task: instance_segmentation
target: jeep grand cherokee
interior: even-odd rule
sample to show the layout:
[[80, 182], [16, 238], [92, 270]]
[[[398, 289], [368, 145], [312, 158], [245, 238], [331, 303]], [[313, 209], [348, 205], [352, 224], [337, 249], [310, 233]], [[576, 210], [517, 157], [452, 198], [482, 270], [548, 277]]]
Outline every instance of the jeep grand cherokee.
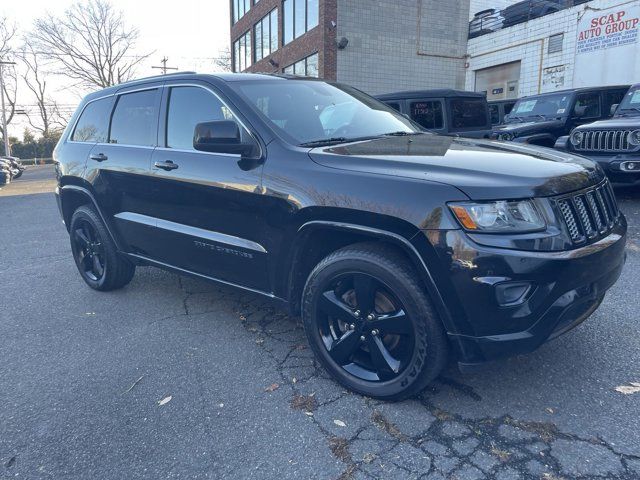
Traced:
[[451, 351], [463, 366], [532, 350], [581, 322], [595, 310], [620, 274], [625, 256], [626, 223], [601, 168], [584, 158], [528, 146], [429, 134], [393, 109], [348, 86], [305, 78], [242, 74], [205, 75], [181, 74], [138, 80], [90, 94], [82, 102], [56, 148], [58, 205], [70, 235], [72, 252], [81, 277], [93, 289], [105, 291], [125, 287], [138, 265], [150, 265], [234, 286], [287, 303], [293, 313], [300, 313], [310, 345], [319, 360], [337, 381], [355, 391], [378, 398], [397, 399], [416, 394], [440, 373]]

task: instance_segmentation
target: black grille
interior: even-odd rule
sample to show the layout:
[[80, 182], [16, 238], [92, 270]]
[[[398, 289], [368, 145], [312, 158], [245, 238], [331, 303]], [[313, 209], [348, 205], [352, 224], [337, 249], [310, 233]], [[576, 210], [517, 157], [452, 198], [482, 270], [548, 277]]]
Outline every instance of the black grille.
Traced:
[[619, 214], [616, 199], [608, 180], [599, 185], [569, 196], [563, 197], [557, 200], [557, 204], [573, 244], [581, 244], [608, 233], [612, 229], [618, 218]]
[[629, 142], [629, 137], [630, 131], [620, 130], [585, 130], [583, 134], [582, 140], [579, 144], [574, 146], [576, 151], [612, 152], [626, 152], [634, 148]]

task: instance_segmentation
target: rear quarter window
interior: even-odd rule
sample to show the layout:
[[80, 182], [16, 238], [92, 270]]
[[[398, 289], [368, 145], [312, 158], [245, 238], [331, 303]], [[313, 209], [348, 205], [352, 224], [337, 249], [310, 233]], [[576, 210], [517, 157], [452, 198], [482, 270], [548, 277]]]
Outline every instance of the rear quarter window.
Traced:
[[453, 129], [460, 129], [488, 127], [487, 106], [485, 101], [474, 99], [451, 99], [450, 103], [451, 107], [451, 125]]
[[109, 119], [111, 111], [112, 101], [112, 97], [107, 97], [90, 102], [86, 105], [81, 114], [71, 136], [71, 141], [82, 142], [97, 143], [106, 142], [108, 131]]

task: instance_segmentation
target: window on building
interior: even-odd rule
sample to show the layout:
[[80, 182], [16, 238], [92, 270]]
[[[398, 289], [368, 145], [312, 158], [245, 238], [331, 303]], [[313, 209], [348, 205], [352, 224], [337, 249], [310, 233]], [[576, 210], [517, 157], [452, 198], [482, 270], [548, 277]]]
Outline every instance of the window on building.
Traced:
[[443, 106], [441, 101], [419, 101], [410, 103], [410, 117], [420, 125], [427, 129], [440, 129], [444, 127]]
[[283, 0], [283, 44], [286, 44], [297, 38], [318, 25], [319, 19], [319, 4], [318, 0]]
[[266, 57], [272, 53], [277, 49], [278, 41], [278, 30], [277, 9], [274, 9], [257, 23], [254, 27], [254, 44], [255, 60], [256, 62]]
[[243, 17], [246, 12], [250, 9], [251, 4], [251, 0], [233, 0], [232, 6], [233, 14], [233, 23], [236, 23], [239, 19]]
[[156, 131], [158, 112], [158, 90], [154, 89], [119, 95], [112, 117], [109, 139], [109, 143], [129, 145], [152, 146], [156, 144]]
[[249, 31], [234, 42], [233, 54], [234, 66], [234, 72], [241, 72], [247, 68], [252, 64], [251, 45], [251, 32]]
[[108, 97], [91, 102], [85, 107], [77, 123], [71, 138], [72, 141], [81, 142], [101, 143], [106, 141], [107, 137], [109, 120], [112, 103], [112, 98]]
[[284, 73], [293, 75], [313, 77], [319, 77], [318, 60], [318, 55], [319, 54], [315, 53], [295, 63], [284, 68]]
[[549, 37], [548, 46], [548, 53], [550, 54], [560, 52], [563, 50], [564, 33], [553, 35]]

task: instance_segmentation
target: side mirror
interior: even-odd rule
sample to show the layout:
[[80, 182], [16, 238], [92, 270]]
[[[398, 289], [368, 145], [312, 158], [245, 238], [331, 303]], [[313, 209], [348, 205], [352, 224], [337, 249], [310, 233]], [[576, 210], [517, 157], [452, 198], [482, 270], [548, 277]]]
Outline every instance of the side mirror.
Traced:
[[241, 139], [240, 131], [236, 122], [228, 120], [205, 122], [197, 124], [195, 128], [193, 140], [193, 145], [195, 150], [217, 153], [226, 153], [243, 155], [248, 153], [252, 150], [253, 146], [248, 144], [242, 144]]
[[505, 114], [503, 118], [503, 121], [508, 121], [510, 118], [510, 114]]
[[615, 115], [617, 109], [619, 105], [620, 104], [612, 104], [610, 110], [610, 114], [611, 116]]

